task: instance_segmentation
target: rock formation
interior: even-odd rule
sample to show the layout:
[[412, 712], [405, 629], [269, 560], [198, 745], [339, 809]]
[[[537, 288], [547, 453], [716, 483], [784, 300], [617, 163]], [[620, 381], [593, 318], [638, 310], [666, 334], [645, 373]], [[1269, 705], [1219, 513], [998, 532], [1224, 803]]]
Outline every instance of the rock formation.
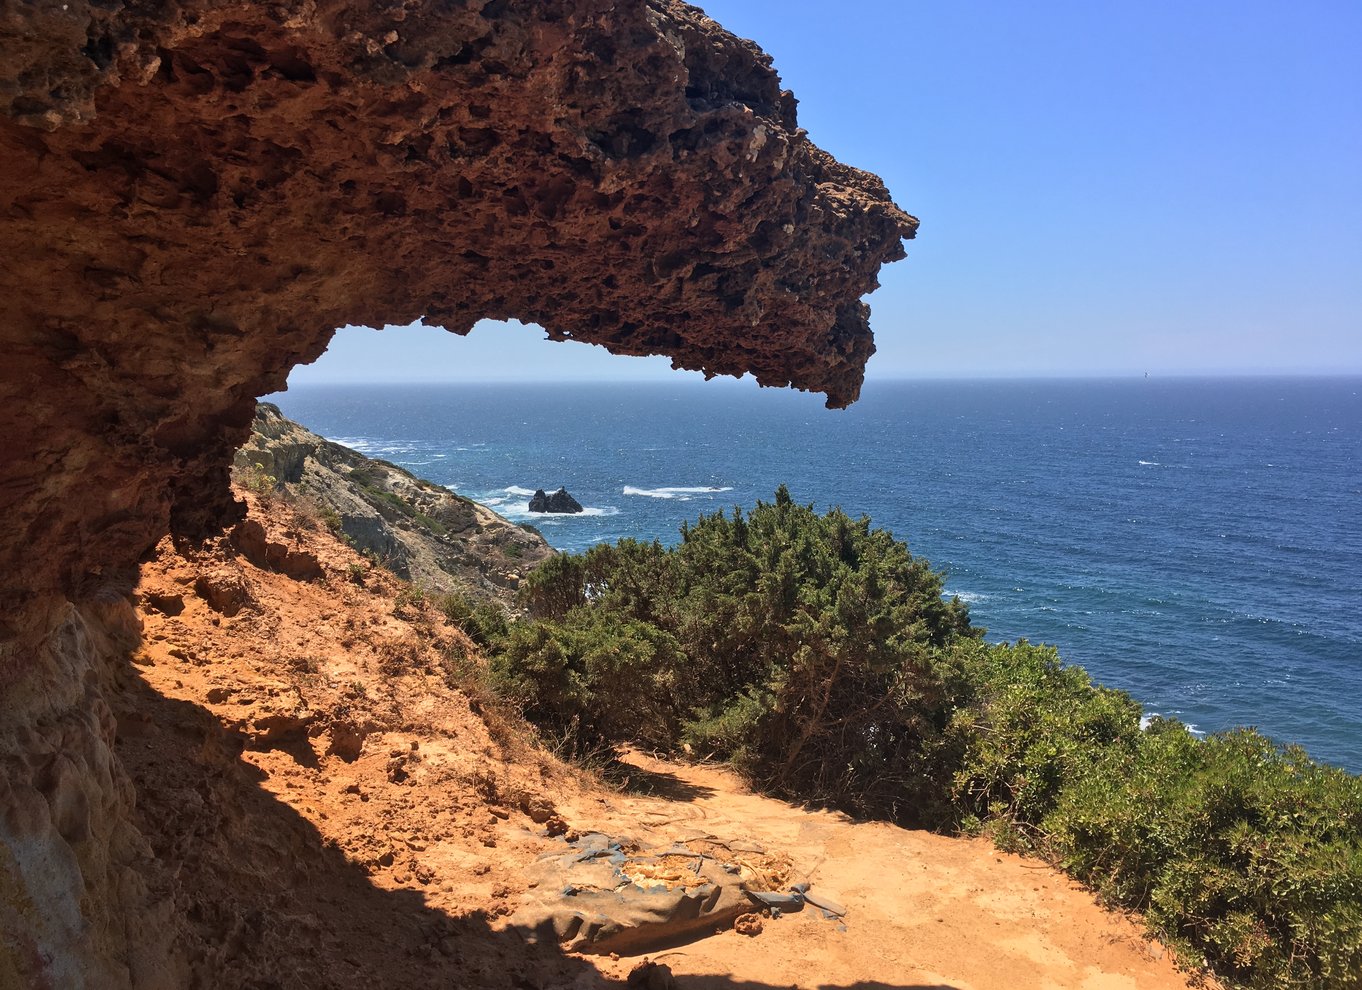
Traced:
[[[251, 488], [278, 488], [322, 516], [331, 529], [372, 560], [427, 591], [458, 592], [509, 605], [520, 576], [554, 552], [535, 531], [515, 525], [490, 509], [384, 461], [376, 460], [325, 439], [284, 417], [276, 405], [259, 403], [250, 440], [234, 455], [237, 472]], [[234, 532], [252, 524], [246, 520]]]
[[676, 0], [449, 0], [130, 3], [126, 1], [5, 4], [0, 22], [0, 240], [3, 244], [0, 405], [0, 698], [0, 986], [184, 986], [168, 871], [128, 821], [133, 793], [109, 746], [116, 728], [101, 698], [110, 662], [126, 656], [138, 634], [127, 600], [141, 559], [168, 530], [185, 540], [220, 531], [241, 516], [226, 483], [234, 449], [248, 438], [257, 396], [280, 389], [291, 367], [318, 358], [338, 325], [425, 321], [462, 334], [483, 316], [540, 322], [555, 339], [595, 342], [621, 354], [670, 354], [677, 366], [825, 392], [833, 406], [854, 401], [872, 342], [862, 298], [916, 227], [875, 177], [840, 164], [808, 141], [766, 55]]
[[568, 493], [565, 487], [561, 487], [550, 495], [546, 494], [543, 489], [537, 489], [530, 501], [528, 508], [532, 512], [570, 514], [582, 513], [584, 510], [580, 503]]

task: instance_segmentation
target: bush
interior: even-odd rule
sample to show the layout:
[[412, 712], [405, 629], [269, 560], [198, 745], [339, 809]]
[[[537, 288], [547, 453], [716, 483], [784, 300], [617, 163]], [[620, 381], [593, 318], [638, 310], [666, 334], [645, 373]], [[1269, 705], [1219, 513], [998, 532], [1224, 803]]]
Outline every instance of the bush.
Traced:
[[675, 708], [671, 681], [685, 661], [674, 638], [654, 626], [633, 620], [621, 620], [588, 611], [578, 611], [564, 620], [514, 625], [490, 664], [493, 683], [520, 706], [527, 718], [579, 756], [595, 753], [625, 739], [667, 749], [676, 741], [681, 713]]
[[1065, 791], [1043, 825], [1049, 844], [1068, 869], [1114, 901], [1145, 911], [1151, 924], [1191, 958], [1204, 957], [1219, 974], [1245, 986], [1344, 990], [1359, 987], [1362, 961], [1362, 781], [1341, 771], [1311, 762], [1299, 748], [1282, 749], [1253, 730], [1240, 730], [1198, 741], [1179, 723], [1158, 723], [1142, 735], [1134, 749], [1114, 751]]
[[949, 740], [956, 766], [952, 782], [953, 800], [963, 814], [1022, 828], [1036, 826], [1053, 807], [1064, 787], [1081, 778], [1112, 749], [1132, 751], [1140, 735], [1141, 707], [1125, 693], [1095, 686], [1081, 668], [1063, 665], [1054, 647], [1032, 645], [1023, 640], [1014, 646], [974, 644], [951, 651], [949, 662], [940, 669], [954, 703]]
[[488, 602], [476, 603], [466, 595], [459, 592], [452, 592], [439, 597], [435, 604], [446, 617], [460, 627], [466, 635], [481, 647], [488, 648], [505, 636], [509, 630], [505, 613], [498, 605]]
[[941, 600], [942, 578], [890, 536], [836, 510], [820, 516], [809, 506], [796, 506], [782, 486], [773, 504], [759, 503], [750, 515], [717, 513], [684, 528], [676, 549], [626, 540], [576, 556], [556, 555], [529, 576], [522, 597], [532, 616], [555, 627], [553, 642], [581, 650], [583, 630], [605, 639], [613, 628], [629, 642], [657, 632], [675, 644], [652, 654], [672, 666], [657, 677], [606, 686], [600, 679], [610, 668], [583, 664], [578, 654], [522, 671], [523, 678], [553, 680], [561, 664], [577, 663], [574, 691], [548, 685], [526, 713], [561, 729], [565, 716], [607, 734], [623, 723], [594, 706], [619, 707], [621, 692], [635, 694], [631, 703], [658, 716], [648, 741], [671, 749], [684, 742], [725, 758], [769, 791], [880, 815], [898, 816], [939, 806], [945, 791], [927, 772], [949, 715], [932, 668], [932, 653], [958, 638], [974, 636], [963, 604]]

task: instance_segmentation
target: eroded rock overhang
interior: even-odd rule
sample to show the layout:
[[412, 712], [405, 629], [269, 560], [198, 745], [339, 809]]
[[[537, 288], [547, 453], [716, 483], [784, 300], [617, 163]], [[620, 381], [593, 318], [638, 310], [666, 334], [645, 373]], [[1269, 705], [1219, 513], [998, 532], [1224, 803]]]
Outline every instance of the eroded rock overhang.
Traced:
[[29, 606], [52, 596], [81, 600], [131, 582], [139, 556], [167, 529], [202, 534], [233, 518], [226, 480], [232, 449], [247, 436], [256, 396], [281, 388], [291, 367], [321, 355], [337, 325], [427, 321], [461, 334], [484, 316], [539, 322], [553, 337], [598, 343], [619, 354], [670, 354], [676, 366], [824, 392], [832, 406], [854, 401], [873, 345], [862, 298], [916, 227], [875, 176], [844, 166], [814, 146], [796, 124], [795, 103], [758, 47], [726, 33], [697, 9], [671, 0], [466, 0], [462, 2], [102, 3], [45, 0], [5, 6], [0, 31], [0, 227], [3, 231], [3, 446], [0, 640], [23, 640]]

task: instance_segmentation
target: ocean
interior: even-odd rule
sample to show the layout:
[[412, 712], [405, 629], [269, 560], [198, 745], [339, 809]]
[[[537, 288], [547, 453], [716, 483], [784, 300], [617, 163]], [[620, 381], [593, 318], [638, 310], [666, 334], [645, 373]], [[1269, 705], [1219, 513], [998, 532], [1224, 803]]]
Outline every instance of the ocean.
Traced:
[[[640, 384], [304, 386], [273, 397], [287, 416], [338, 442], [399, 465], [538, 528], [555, 547], [571, 551], [624, 537], [675, 542], [683, 520], [766, 499], [784, 482], [795, 500], [869, 517], [947, 573], [947, 589], [964, 600], [990, 639], [1052, 643], [1101, 683], [1129, 691], [1149, 713], [1177, 717], [1200, 733], [1251, 724], [1279, 741], [1300, 743], [1316, 758], [1362, 773], [1362, 378], [871, 382], [850, 410], [826, 411], [818, 397], [724, 380]], [[529, 513], [532, 490], [561, 486], [588, 508], [580, 517]]]

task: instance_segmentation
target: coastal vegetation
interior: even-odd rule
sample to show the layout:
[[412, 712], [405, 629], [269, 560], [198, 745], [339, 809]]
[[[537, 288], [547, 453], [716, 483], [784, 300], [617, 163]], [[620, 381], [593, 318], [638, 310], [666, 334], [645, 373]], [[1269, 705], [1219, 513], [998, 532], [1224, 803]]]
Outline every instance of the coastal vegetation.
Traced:
[[527, 576], [520, 594], [528, 617], [508, 625], [490, 609], [450, 596], [441, 607], [486, 649], [493, 687], [568, 753], [597, 757], [624, 742], [728, 762], [768, 793], [906, 824], [989, 835], [1002, 846], [1043, 855], [1098, 891], [1110, 904], [1137, 909], [1188, 965], [1208, 967], [1229, 984], [1244, 987], [1356, 990], [1362, 970], [1362, 780], [1246, 729], [1200, 739], [1175, 720], [1142, 721], [1140, 706], [1125, 693], [1098, 686], [1046, 645], [987, 643], [960, 600], [943, 598], [943, 576], [870, 521], [797, 504], [783, 487], [750, 512], [716, 513], [684, 527], [676, 547], [628, 540], [550, 559]]

